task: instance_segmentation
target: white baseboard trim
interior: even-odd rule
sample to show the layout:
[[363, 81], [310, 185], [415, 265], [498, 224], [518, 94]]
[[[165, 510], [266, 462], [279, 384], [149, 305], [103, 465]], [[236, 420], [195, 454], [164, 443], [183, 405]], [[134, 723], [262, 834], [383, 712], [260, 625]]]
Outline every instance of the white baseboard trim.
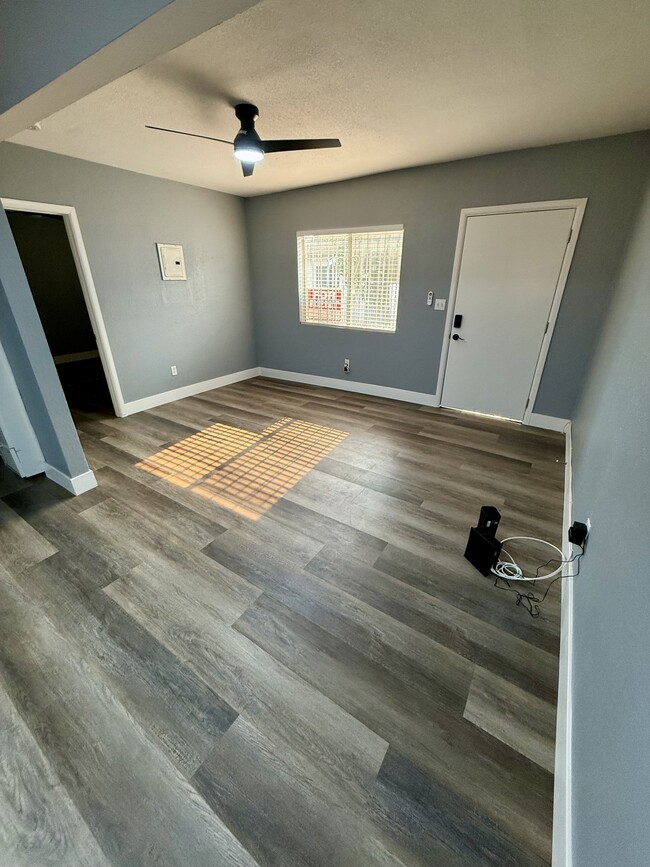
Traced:
[[[572, 578], [564, 578], [562, 582], [560, 647], [555, 758], [552, 861], [553, 867], [572, 867], [572, 712], [573, 624], [574, 587]], [[572, 554], [572, 547], [567, 535], [568, 529], [572, 522], [573, 506], [572, 477], [572, 431], [570, 421], [566, 430], [564, 507], [563, 516], [563, 541], [562, 548], [567, 560]], [[564, 573], [569, 573], [572, 567], [567, 565]]]
[[97, 487], [97, 482], [94, 473], [90, 470], [82, 474], [72, 477], [68, 476], [52, 466], [45, 464], [44, 470], [46, 477], [67, 490], [77, 496], [82, 494], [91, 489]]
[[260, 368], [260, 375], [270, 378], [335, 389], [388, 398], [420, 405], [433, 406], [438, 406], [439, 402], [436, 395], [411, 391], [390, 387], [344, 379], [333, 378], [295, 372], [265, 368]]
[[256, 367], [185, 386], [137, 400], [124, 403], [122, 416], [126, 416], [207, 391], [255, 377], [260, 375], [260, 368]]
[[551, 416], [535, 413], [531, 413], [530, 417], [527, 423], [528, 425], [554, 431], [563, 432], [569, 423], [568, 419]]

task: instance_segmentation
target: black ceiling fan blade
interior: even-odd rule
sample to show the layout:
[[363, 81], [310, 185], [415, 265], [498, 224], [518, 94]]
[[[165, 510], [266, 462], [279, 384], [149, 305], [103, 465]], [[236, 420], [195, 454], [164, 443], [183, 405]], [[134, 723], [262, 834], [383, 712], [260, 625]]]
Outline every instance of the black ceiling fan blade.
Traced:
[[312, 139], [280, 140], [269, 140], [260, 142], [260, 146], [265, 153], [272, 153], [313, 149], [341, 147], [341, 143], [339, 139], [331, 138], [333, 139]]
[[187, 136], [196, 137], [212, 141], [214, 141], [232, 145], [233, 141], [230, 141], [194, 133], [148, 125], [145, 125], [145, 128], [173, 133]]
[[241, 162], [241, 164], [244, 177], [252, 176], [254, 169], [254, 163]]

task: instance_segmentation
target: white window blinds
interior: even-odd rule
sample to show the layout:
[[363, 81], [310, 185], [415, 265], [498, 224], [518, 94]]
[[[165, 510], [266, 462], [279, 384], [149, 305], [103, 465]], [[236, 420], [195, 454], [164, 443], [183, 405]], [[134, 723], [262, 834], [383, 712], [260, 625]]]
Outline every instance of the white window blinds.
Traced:
[[396, 327], [403, 237], [403, 227], [392, 227], [388, 229], [353, 230], [323, 233], [298, 233], [297, 239], [300, 321], [305, 323], [383, 331], [395, 331]]

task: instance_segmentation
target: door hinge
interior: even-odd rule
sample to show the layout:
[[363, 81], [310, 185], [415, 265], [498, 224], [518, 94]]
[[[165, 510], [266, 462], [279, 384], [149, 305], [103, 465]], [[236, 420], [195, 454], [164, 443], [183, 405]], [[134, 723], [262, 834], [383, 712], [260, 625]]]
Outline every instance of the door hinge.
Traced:
[[528, 398], [526, 402], [525, 409], [527, 409], [530, 403], [530, 398]]
[[567, 241], [567, 247], [570, 242], [572, 237], [573, 231], [573, 227], [571, 227]]
[[550, 325], [550, 321], [547, 321], [544, 333], [544, 335], [548, 332], [549, 326]]

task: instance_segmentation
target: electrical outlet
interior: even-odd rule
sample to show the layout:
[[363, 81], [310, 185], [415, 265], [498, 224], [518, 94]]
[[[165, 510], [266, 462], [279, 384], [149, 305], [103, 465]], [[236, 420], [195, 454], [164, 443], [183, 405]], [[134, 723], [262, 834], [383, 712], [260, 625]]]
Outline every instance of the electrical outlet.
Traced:
[[173, 365], [171, 367], [171, 374], [172, 376], [176, 376], [178, 372], [177, 370], [177, 366]]
[[350, 360], [348, 359], [344, 359], [344, 362], [343, 369], [346, 374], [351, 372], [350, 371]]
[[434, 309], [437, 310], [444, 311], [446, 308], [446, 299], [442, 298], [439, 298], [435, 300]]

